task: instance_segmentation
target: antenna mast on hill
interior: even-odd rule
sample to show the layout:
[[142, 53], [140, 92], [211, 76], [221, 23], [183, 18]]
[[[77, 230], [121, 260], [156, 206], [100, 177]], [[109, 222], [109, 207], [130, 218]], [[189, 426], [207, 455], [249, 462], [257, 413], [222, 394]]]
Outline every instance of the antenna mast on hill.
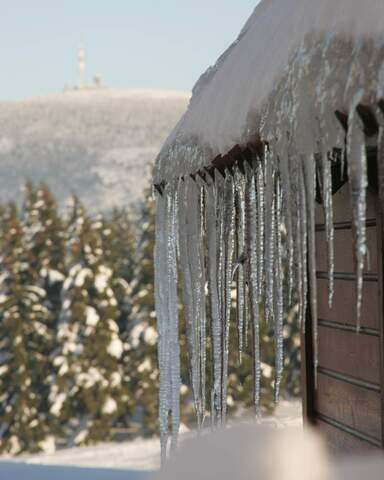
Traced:
[[79, 89], [83, 89], [85, 85], [85, 51], [83, 46], [82, 45], [79, 47], [78, 54], [78, 74], [79, 72], [78, 87]]

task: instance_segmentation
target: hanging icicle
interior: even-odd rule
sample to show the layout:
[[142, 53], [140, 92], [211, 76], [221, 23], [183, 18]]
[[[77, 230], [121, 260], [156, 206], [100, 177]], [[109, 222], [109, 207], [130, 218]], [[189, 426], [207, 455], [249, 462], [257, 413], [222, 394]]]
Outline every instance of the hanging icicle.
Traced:
[[266, 175], [265, 210], [266, 226], [265, 235], [266, 239], [265, 254], [265, 288], [265, 298], [266, 318], [272, 325], [274, 322], [274, 271], [275, 259], [276, 217], [274, 213], [275, 211], [275, 173], [271, 155], [266, 158]]
[[[307, 234], [308, 256], [308, 274], [309, 282], [310, 304], [310, 308], [312, 328], [312, 335], [314, 355], [313, 364], [315, 379], [315, 384], [317, 381], [318, 354], [318, 326], [317, 303], [317, 289], [316, 266], [316, 252], [315, 229], [315, 210], [316, 188], [316, 165], [315, 158], [307, 160], [305, 159], [302, 160], [304, 185], [306, 200], [306, 211], [304, 215], [307, 219]], [[304, 276], [308, 275], [305, 271]]]
[[298, 207], [297, 214], [297, 276], [299, 280], [299, 298], [300, 320], [303, 332], [305, 332], [307, 310], [308, 288], [308, 262], [307, 223], [307, 200], [306, 196], [303, 169], [301, 163], [298, 158], [297, 164], [298, 170], [297, 169], [298, 178], [297, 193], [298, 197], [297, 202]]
[[207, 240], [207, 254], [208, 262], [207, 266], [208, 274], [208, 294], [211, 325], [210, 330], [211, 334], [212, 356], [213, 363], [212, 368], [211, 407], [211, 422], [213, 427], [220, 425], [222, 420], [221, 416], [222, 404], [221, 392], [222, 372], [222, 333], [221, 310], [221, 297], [218, 280], [219, 271], [218, 267], [219, 263], [217, 255], [220, 240], [221, 218], [218, 205], [221, 198], [221, 189], [217, 179], [214, 183], [211, 178], [210, 184], [206, 188], [206, 218]]
[[190, 374], [199, 429], [202, 426], [205, 414], [205, 362], [206, 350], [205, 346], [206, 340], [205, 281], [205, 274], [202, 229], [202, 198], [201, 190], [192, 179], [188, 177], [179, 184], [180, 199], [183, 207], [179, 209], [179, 239], [180, 261], [182, 268], [183, 290], [185, 310], [187, 339], [190, 363]]
[[180, 420], [180, 356], [178, 332], [178, 322], [177, 273], [176, 255], [177, 249], [176, 243], [177, 235], [177, 189], [168, 187], [163, 196], [157, 196], [157, 218], [155, 258], [156, 304], [159, 336], [158, 347], [158, 353], [160, 373], [159, 415], [162, 459], [164, 463], [167, 454], [169, 430], [168, 426], [170, 418], [172, 427], [171, 448], [174, 449], [177, 445]]
[[282, 377], [284, 362], [283, 339], [283, 317], [284, 313], [283, 298], [283, 258], [282, 251], [283, 247], [281, 230], [282, 226], [282, 193], [279, 179], [277, 179], [276, 186], [276, 196], [274, 217], [277, 226], [276, 231], [276, 241], [275, 248], [276, 252], [275, 257], [275, 265], [274, 269], [275, 277], [275, 283], [276, 287], [274, 296], [275, 306], [275, 312], [274, 316], [275, 320], [275, 342], [276, 346], [275, 357], [275, 402], [278, 402]]
[[223, 231], [224, 255], [224, 272], [223, 295], [222, 309], [223, 327], [222, 331], [223, 335], [222, 382], [222, 420], [225, 421], [227, 408], [227, 386], [228, 368], [229, 346], [229, 336], [232, 301], [232, 289], [233, 267], [235, 219], [235, 191], [233, 178], [229, 171], [226, 171], [224, 186], [224, 214], [223, 218], [225, 219]]
[[331, 167], [331, 160], [328, 154], [321, 152], [321, 174], [322, 186], [322, 199], [325, 222], [325, 227], [327, 247], [328, 259], [328, 303], [330, 308], [332, 308], [334, 292], [334, 235], [333, 212], [332, 182]]
[[[363, 274], [367, 255], [366, 232], [366, 192], [368, 185], [365, 137], [361, 120], [357, 113], [355, 107], [350, 112], [347, 139], [347, 154], [349, 185], [351, 201], [352, 217], [352, 228], [354, 240], [354, 246], [356, 273], [356, 292], [357, 302], [356, 306], [357, 314], [357, 330], [360, 331], [363, 281]], [[357, 105], [360, 95], [358, 95], [354, 103]]]
[[259, 162], [256, 172], [256, 183], [257, 205], [257, 230], [258, 234], [257, 241], [257, 257], [258, 266], [257, 264], [258, 276], [258, 295], [259, 301], [262, 299], [264, 291], [264, 263], [265, 245], [264, 241], [265, 229], [265, 193], [264, 170], [263, 165]]
[[247, 263], [248, 267], [248, 277], [250, 304], [250, 312], [252, 327], [252, 340], [254, 380], [254, 401], [256, 416], [260, 415], [261, 364], [260, 351], [260, 320], [259, 297], [258, 247], [257, 201], [256, 194], [256, 186], [255, 171], [247, 164], [245, 164], [246, 170], [245, 214], [246, 220], [247, 243], [248, 249], [248, 259]]
[[246, 293], [245, 270], [244, 266], [246, 261], [245, 242], [245, 180], [243, 175], [237, 167], [235, 173], [235, 197], [236, 219], [236, 255], [237, 257], [234, 274], [236, 275], [236, 308], [237, 322], [238, 340], [239, 362], [241, 364], [244, 340], [244, 330], [246, 311]]

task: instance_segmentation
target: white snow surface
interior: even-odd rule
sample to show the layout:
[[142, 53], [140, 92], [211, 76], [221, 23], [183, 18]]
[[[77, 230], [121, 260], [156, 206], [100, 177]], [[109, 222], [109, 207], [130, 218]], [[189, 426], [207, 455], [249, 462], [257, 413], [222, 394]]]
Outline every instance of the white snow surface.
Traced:
[[[158, 470], [160, 463], [160, 445], [158, 437], [151, 439], [137, 439], [133, 441], [118, 443], [106, 443], [95, 446], [70, 448], [47, 454], [38, 454], [10, 459], [3, 457], [0, 461], [0, 480], [10, 480], [14, 479], [21, 480], [71, 480], [90, 479], [95, 480], [107, 478], [111, 480], [124, 478], [129, 479], [143, 478], [142, 473]], [[262, 422], [282, 428], [301, 425], [301, 404], [297, 401], [282, 401], [273, 417], [266, 417]], [[189, 438], [190, 433], [186, 433], [184, 438]]]
[[[253, 134], [261, 132], [250, 132], [253, 126], [249, 116], [255, 111], [261, 114], [266, 102], [276, 86], [292, 63], [292, 57], [307, 37], [310, 41], [321, 40], [324, 46], [332, 35], [347, 41], [351, 40], [353, 45], [358, 45], [359, 40], [376, 39], [383, 40], [384, 24], [384, 2], [380, 0], [293, 0], [263, 0], [256, 8], [241, 32], [238, 38], [220, 58], [214, 66], [209, 68], [201, 77], [195, 86], [189, 108], [166, 142], [158, 159], [155, 174], [155, 183], [188, 173], [195, 173], [198, 167], [207, 166], [217, 155], [225, 155], [236, 145], [244, 146]], [[175, 147], [189, 147], [189, 157], [200, 154], [193, 149], [197, 144], [207, 158], [191, 161], [191, 169], [179, 167], [181, 160], [178, 154], [172, 154]], [[343, 107], [343, 97], [334, 99], [339, 105]], [[342, 85], [347, 78], [336, 78]], [[312, 85], [312, 93], [315, 97], [316, 85]], [[352, 57], [349, 53], [346, 58], [352, 62]], [[175, 166], [180, 168], [175, 173]]]

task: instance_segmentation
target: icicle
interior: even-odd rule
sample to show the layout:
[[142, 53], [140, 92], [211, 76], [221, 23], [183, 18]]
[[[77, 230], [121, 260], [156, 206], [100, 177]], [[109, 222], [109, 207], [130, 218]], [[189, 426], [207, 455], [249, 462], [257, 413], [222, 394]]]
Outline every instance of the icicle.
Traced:
[[241, 363], [242, 357], [244, 338], [244, 330], [246, 291], [244, 271], [244, 266], [246, 254], [245, 251], [245, 215], [244, 206], [245, 182], [244, 175], [236, 168], [235, 175], [235, 193], [236, 197], [235, 201], [236, 209], [236, 253], [237, 257], [236, 296], [236, 300], [237, 304], [236, 309], [237, 319], [238, 339], [239, 363]]
[[328, 262], [328, 281], [329, 293], [328, 298], [329, 308], [331, 308], [333, 303], [334, 289], [334, 236], [333, 213], [332, 182], [330, 159], [328, 155], [322, 152], [321, 157], [322, 185], [322, 198], [325, 221], [325, 227], [327, 244]]
[[258, 257], [258, 293], [259, 301], [261, 301], [264, 290], [264, 266], [265, 246], [264, 242], [265, 226], [265, 194], [264, 173], [263, 166], [259, 162], [256, 175], [257, 191], [257, 209], [258, 237], [257, 241]]
[[[288, 305], [291, 306], [292, 302], [292, 296], [294, 292], [294, 227], [293, 220], [295, 213], [292, 208], [292, 191], [291, 182], [292, 173], [289, 167], [291, 154], [290, 153], [286, 161], [282, 161], [280, 164], [280, 172], [282, 196], [282, 201], [286, 208], [282, 209], [282, 214], [284, 214], [284, 223], [286, 227], [286, 244], [288, 264], [287, 266], [288, 274]], [[268, 156], [272, 157], [271, 152]]]
[[224, 282], [222, 312], [223, 322], [223, 358], [222, 381], [222, 408], [223, 422], [226, 418], [226, 412], [227, 406], [226, 402], [227, 392], [228, 361], [229, 349], [229, 334], [232, 298], [231, 292], [232, 288], [233, 257], [234, 253], [235, 212], [235, 194], [233, 177], [227, 171], [224, 186], [224, 239], [224, 248], [225, 252], [224, 259]]
[[314, 357], [313, 364], [314, 362], [315, 384], [317, 380], [318, 352], [318, 328], [317, 305], [317, 289], [316, 266], [316, 252], [315, 229], [315, 209], [316, 187], [316, 167], [314, 158], [303, 159], [304, 180], [306, 200], [307, 231], [308, 253], [308, 270], [310, 293], [311, 322], [312, 326], [312, 334]]
[[298, 192], [297, 229], [297, 238], [298, 242], [297, 249], [297, 259], [299, 291], [300, 315], [300, 320], [303, 332], [305, 332], [306, 317], [307, 311], [308, 281], [308, 274], [307, 261], [308, 255], [307, 232], [307, 205], [305, 187], [302, 167], [299, 162], [298, 179]]
[[218, 260], [217, 256], [218, 248], [218, 232], [220, 228], [220, 218], [217, 217], [217, 194], [216, 185], [206, 186], [206, 217], [208, 261], [207, 269], [208, 271], [208, 293], [211, 322], [211, 334], [213, 365], [212, 369], [213, 377], [211, 391], [211, 415], [212, 427], [221, 423], [221, 390], [222, 368], [221, 360], [222, 356], [222, 337], [221, 308], [220, 297], [218, 287]]
[[221, 375], [220, 380], [220, 398], [219, 402], [220, 406], [219, 418], [219, 422], [223, 423], [225, 419], [224, 415], [226, 399], [224, 395], [226, 386], [226, 376], [224, 366], [226, 353], [225, 344], [225, 307], [226, 303], [225, 290], [226, 255], [224, 226], [225, 224], [225, 196], [224, 179], [218, 172], [215, 176], [216, 204], [216, 217], [217, 221], [216, 225], [217, 241], [217, 285], [220, 311], [220, 331], [221, 335], [220, 344], [220, 371]]
[[168, 276], [169, 288], [169, 304], [168, 311], [170, 326], [170, 333], [171, 395], [172, 428], [171, 449], [175, 449], [177, 446], [180, 422], [180, 389], [181, 385], [180, 370], [180, 357], [179, 336], [178, 313], [177, 276], [177, 225], [178, 203], [178, 197], [176, 188], [174, 188], [168, 197], [168, 259], [168, 266], [169, 272]]
[[168, 436], [168, 413], [170, 409], [170, 399], [171, 383], [168, 358], [169, 352], [169, 333], [168, 316], [167, 293], [167, 284], [163, 280], [167, 275], [167, 221], [166, 198], [158, 196], [157, 201], [155, 259], [155, 273], [156, 295], [155, 294], [157, 317], [157, 327], [159, 335], [158, 346], [158, 358], [160, 373], [159, 412], [159, 422], [162, 464], [165, 462], [167, 450]]
[[201, 423], [202, 427], [204, 423], [206, 406], [206, 347], [206, 315], [205, 292], [206, 278], [204, 242], [205, 234], [205, 200], [204, 189], [201, 185], [199, 189], [200, 223], [198, 233], [198, 272], [197, 295], [197, 316], [199, 320], [199, 327], [200, 347], [199, 351], [200, 357], [200, 368], [201, 386], [200, 390], [201, 396], [201, 412], [202, 416]]
[[178, 433], [180, 421], [180, 402], [179, 398], [180, 386], [180, 356], [178, 336], [177, 287], [176, 240], [177, 216], [177, 192], [171, 186], [167, 186], [164, 196], [157, 196], [157, 213], [155, 259], [156, 295], [156, 304], [159, 336], [158, 353], [160, 372], [160, 403], [159, 414], [162, 460], [164, 462], [166, 458], [169, 432], [168, 427], [169, 416], [171, 416], [172, 429], [171, 448], [175, 448], [177, 444]]
[[275, 253], [275, 249], [276, 219], [274, 213], [275, 209], [274, 196], [275, 175], [271, 157], [269, 156], [266, 167], [266, 176], [265, 207], [266, 229], [265, 233], [266, 237], [265, 256], [265, 268], [266, 291], [266, 299], [265, 303], [266, 309], [266, 317], [269, 322], [274, 322], [274, 265], [275, 261], [274, 257]]
[[180, 263], [182, 268], [183, 289], [185, 309], [186, 327], [191, 381], [199, 428], [201, 427], [204, 420], [205, 408], [205, 334], [206, 323], [204, 259], [201, 218], [201, 207], [200, 188], [188, 177], [185, 181], [181, 181], [179, 188], [181, 205], [179, 211], [179, 224]]
[[362, 300], [363, 278], [363, 273], [367, 255], [366, 234], [366, 190], [368, 185], [367, 172], [367, 164], [365, 140], [362, 123], [354, 108], [349, 116], [349, 125], [347, 137], [347, 150], [348, 172], [351, 200], [354, 243], [356, 270], [357, 322], [357, 330], [360, 331], [360, 321]]
[[283, 307], [283, 262], [282, 247], [283, 249], [281, 232], [282, 222], [282, 197], [280, 184], [280, 180], [278, 178], [276, 185], [276, 208], [274, 214], [276, 218], [276, 243], [275, 247], [276, 251], [275, 260], [275, 270], [276, 281], [275, 300], [276, 304], [275, 325], [275, 341], [276, 345], [275, 356], [275, 401], [278, 402], [281, 382], [284, 364], [283, 335], [283, 316], [284, 312]]
[[257, 229], [257, 203], [254, 173], [250, 167], [246, 164], [246, 186], [245, 203], [247, 240], [248, 252], [248, 274], [250, 305], [250, 311], [252, 324], [253, 340], [253, 359], [254, 381], [254, 401], [256, 412], [258, 418], [260, 414], [260, 396], [261, 382], [260, 359], [260, 333], [259, 325], [260, 319], [258, 289], [258, 246], [257, 242], [258, 238]]

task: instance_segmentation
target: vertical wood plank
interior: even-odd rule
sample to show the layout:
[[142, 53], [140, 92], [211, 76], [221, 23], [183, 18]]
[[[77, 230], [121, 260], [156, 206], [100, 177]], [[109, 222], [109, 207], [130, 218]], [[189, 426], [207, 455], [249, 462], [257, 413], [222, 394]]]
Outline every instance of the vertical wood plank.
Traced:
[[[377, 234], [378, 268], [379, 294], [378, 296], [379, 308], [380, 338], [380, 363], [381, 397], [381, 420], [382, 442], [382, 446], [384, 449], [384, 372], [384, 319], [383, 315], [384, 309], [384, 296], [383, 291], [384, 285], [383, 276], [384, 268], [383, 261], [384, 263], [383, 234], [384, 219], [382, 214], [384, 214], [381, 203], [378, 197], [376, 199], [376, 208], [378, 213], [377, 218]], [[384, 160], [384, 159], [377, 159], [380, 161]]]
[[301, 333], [301, 379], [302, 401], [302, 410], [304, 426], [313, 426], [315, 419], [314, 403], [315, 385], [314, 377], [313, 358], [314, 351], [313, 348], [312, 321], [309, 307], [307, 308], [306, 317], [305, 331]]

